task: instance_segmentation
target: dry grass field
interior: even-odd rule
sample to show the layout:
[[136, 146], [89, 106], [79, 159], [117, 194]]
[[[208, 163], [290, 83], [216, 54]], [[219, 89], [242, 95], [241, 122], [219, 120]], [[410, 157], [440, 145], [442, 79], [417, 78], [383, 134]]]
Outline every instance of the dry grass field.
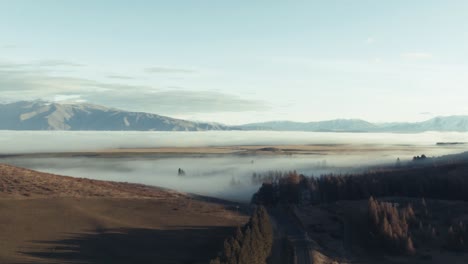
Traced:
[[247, 221], [247, 217], [238, 213], [233, 204], [148, 186], [83, 179], [47, 174], [0, 164], [0, 263], [165, 263], [207, 263], [222, 246], [224, 238], [232, 233], [235, 227], [243, 224]]

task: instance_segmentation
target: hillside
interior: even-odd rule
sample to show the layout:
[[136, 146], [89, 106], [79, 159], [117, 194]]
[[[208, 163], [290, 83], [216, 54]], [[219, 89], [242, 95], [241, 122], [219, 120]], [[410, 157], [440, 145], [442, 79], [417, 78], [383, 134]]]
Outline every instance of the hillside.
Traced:
[[43, 173], [6, 165], [0, 165], [0, 232], [0, 263], [10, 264], [17, 263], [187, 263], [207, 263], [222, 247], [224, 238], [232, 234], [236, 226], [243, 225], [248, 218], [236, 212], [235, 204], [180, 193], [155, 187], [133, 184], [81, 179]]
[[228, 128], [222, 125], [210, 123], [200, 123], [171, 118], [154, 114], [138, 112], [131, 112], [89, 104], [69, 104], [51, 103], [43, 101], [20, 101], [20, 102], [5, 104], [0, 104], [0, 130], [85, 130], [108, 131], [192, 131], [215, 130], [224, 130]]
[[94, 180], [82, 178], [76, 178], [45, 173], [35, 171], [16, 167], [8, 165], [0, 164], [0, 199], [5, 198], [15, 199], [19, 198], [70, 197], [82, 198], [91, 197], [126, 198], [177, 198], [184, 195], [176, 192], [155, 187], [137, 184], [114, 182]]

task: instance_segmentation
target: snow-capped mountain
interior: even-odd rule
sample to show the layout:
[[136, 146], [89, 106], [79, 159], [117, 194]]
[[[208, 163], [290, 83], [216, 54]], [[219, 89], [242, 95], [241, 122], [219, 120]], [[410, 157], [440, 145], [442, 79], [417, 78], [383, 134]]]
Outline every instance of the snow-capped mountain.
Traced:
[[96, 105], [86, 104], [69, 104], [53, 103], [42, 101], [22, 101], [14, 103], [0, 104], [0, 130], [96, 130], [119, 131], [123, 130], [146, 131], [192, 131], [215, 130], [226, 130], [228, 127], [222, 125], [211, 123], [192, 122], [163, 116], [155, 114], [136, 112], [130, 112]]

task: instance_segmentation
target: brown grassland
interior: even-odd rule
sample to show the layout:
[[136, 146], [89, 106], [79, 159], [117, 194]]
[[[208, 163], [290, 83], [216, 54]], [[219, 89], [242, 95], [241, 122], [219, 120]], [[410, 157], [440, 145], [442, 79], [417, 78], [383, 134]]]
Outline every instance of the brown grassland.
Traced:
[[238, 213], [234, 204], [153, 187], [135, 184], [110, 182], [75, 178], [48, 174], [0, 164], [0, 263], [207, 263], [222, 246], [225, 238], [233, 233], [236, 227], [244, 224], [249, 218]]

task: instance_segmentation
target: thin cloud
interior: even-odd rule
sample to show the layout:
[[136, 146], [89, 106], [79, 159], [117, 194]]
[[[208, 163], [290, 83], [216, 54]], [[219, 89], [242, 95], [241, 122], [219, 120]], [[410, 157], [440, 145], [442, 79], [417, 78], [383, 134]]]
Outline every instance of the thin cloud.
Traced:
[[62, 94], [57, 94], [59, 95], [55, 95], [53, 99], [54, 102], [84, 102], [87, 100], [83, 100], [79, 94], [68, 94], [70, 95]]
[[376, 41], [374, 37], [368, 37], [365, 41], [366, 44], [370, 45], [374, 43], [376, 42], [374, 41]]
[[136, 78], [132, 77], [123, 75], [108, 75], [107, 78], [112, 79], [127, 80], [132, 80]]
[[4, 62], [0, 62], [0, 69], [7, 69], [12, 70], [24, 68], [31, 65], [32, 64], [18, 63]]
[[429, 53], [423, 52], [410, 52], [406, 53], [402, 53], [401, 55], [403, 58], [412, 59], [429, 59], [433, 57], [433, 55]]
[[[247, 99], [235, 94], [228, 94], [216, 91], [195, 91], [188, 89], [167, 90], [145, 85], [129, 85], [122, 80], [114, 82], [102, 82], [84, 78], [50, 75], [47, 70], [32, 69], [4, 63], [0, 70], [0, 100], [5, 101], [32, 100], [39, 99], [50, 101], [64, 101], [87, 102], [126, 110], [159, 113], [167, 115], [180, 114], [214, 113], [256, 111], [264, 111], [271, 108], [265, 101]], [[12, 67], [18, 70], [12, 71]]]
[[17, 48], [17, 46], [12, 44], [4, 44], [6, 45], [1, 45], [0, 47], [3, 49], [12, 49]]
[[145, 69], [145, 72], [149, 73], [153, 73], [155, 74], [159, 73], [176, 74], [189, 74], [196, 73], [196, 71], [189, 69], [178, 68], [162, 67], [151, 67]]
[[59, 67], [63, 66], [68, 67], [82, 67], [86, 65], [63, 60], [42, 60], [35, 63], [31, 64], [32, 66], [37, 65], [35, 66], [46, 67]]
[[435, 115], [431, 112], [421, 112], [420, 115], [429, 116]]
[[147, 92], [143, 91], [137, 93], [125, 90], [121, 90], [110, 93], [102, 93], [103, 97], [96, 94], [92, 94], [81, 97], [88, 101], [118, 108], [131, 109], [138, 111], [151, 111], [155, 113], [165, 114], [169, 115], [174, 114], [192, 114], [207, 113], [230, 112], [265, 111], [271, 108], [266, 102], [258, 100], [249, 100], [236, 95], [210, 91], [199, 91], [183, 90], [161, 91], [155, 90]]
[[[84, 94], [104, 92], [111, 92], [115, 90], [130, 90], [137, 91], [150, 89], [146, 86], [129, 85], [123, 83], [101, 82], [84, 78], [71, 77], [67, 76], [51, 76], [49, 68], [33, 67], [27, 67], [24, 65], [38, 65], [37, 63], [21, 64], [16, 63], [0, 62], [0, 98], [12, 100], [22, 100], [43, 99], [52, 100], [55, 95], [67, 94]], [[52, 64], [57, 65], [60, 63], [45, 63], [50, 65]]]
[[375, 63], [381, 63], [383, 60], [381, 58], [377, 57], [378, 58], [374, 58], [373, 61]]
[[44, 68], [65, 67], [81, 67], [85, 66], [85, 65], [73, 62], [62, 60], [39, 60], [41, 61], [36, 61], [28, 63], [24, 63], [4, 62], [0, 62], [0, 68], [14, 70], [19, 70], [32, 69], [36, 70], [39, 68]]

